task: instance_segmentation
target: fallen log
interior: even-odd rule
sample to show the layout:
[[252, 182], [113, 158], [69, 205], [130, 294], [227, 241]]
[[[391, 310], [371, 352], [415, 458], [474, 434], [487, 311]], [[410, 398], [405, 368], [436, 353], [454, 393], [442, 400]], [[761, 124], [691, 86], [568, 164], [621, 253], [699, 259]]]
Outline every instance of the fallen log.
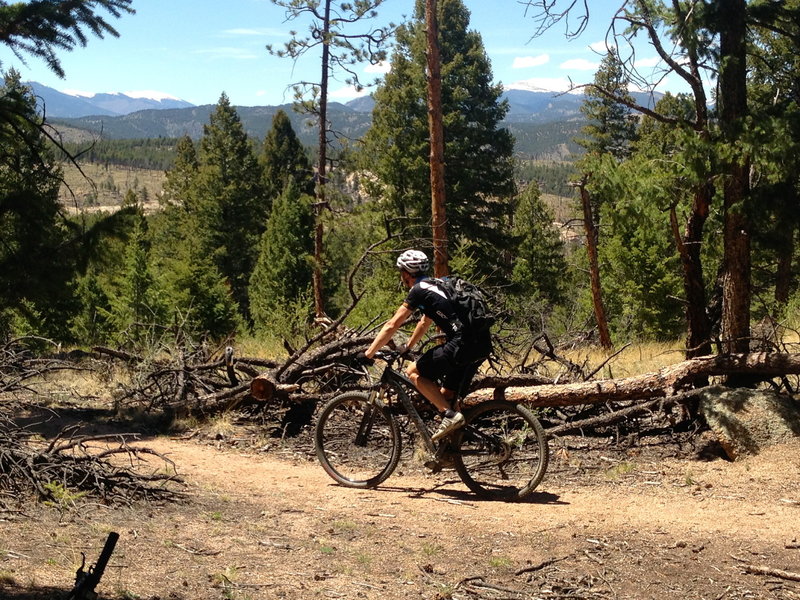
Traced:
[[695, 380], [702, 377], [731, 375], [735, 374], [763, 376], [768, 378], [789, 374], [800, 374], [800, 354], [776, 353], [751, 353], [713, 356], [695, 358], [668, 366], [656, 372], [619, 379], [599, 380], [575, 383], [527, 386], [498, 386], [493, 389], [483, 389], [470, 393], [466, 399], [466, 404], [473, 404], [492, 399], [503, 399], [529, 404], [537, 407], [564, 406], [673, 396], [680, 391], [691, 387]]

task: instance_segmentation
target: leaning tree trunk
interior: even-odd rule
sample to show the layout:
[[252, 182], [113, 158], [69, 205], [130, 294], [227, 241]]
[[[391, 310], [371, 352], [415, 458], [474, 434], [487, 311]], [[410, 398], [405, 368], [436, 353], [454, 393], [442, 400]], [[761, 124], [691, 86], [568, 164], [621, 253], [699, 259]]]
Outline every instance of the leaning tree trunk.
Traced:
[[594, 220], [590, 194], [586, 187], [589, 175], [585, 175], [578, 185], [582, 204], [584, 228], [586, 236], [592, 298], [596, 322], [601, 346], [605, 349], [613, 348], [609, 331], [606, 312], [602, 297], [602, 292], [599, 268], [598, 251], [598, 232]]
[[427, 80], [427, 95], [430, 142], [430, 175], [432, 206], [432, 228], [434, 252], [434, 276], [439, 277], [446, 276], [449, 272], [448, 263], [446, 217], [446, 204], [444, 174], [444, 138], [441, 93], [441, 71], [438, 35], [437, 0], [426, 0], [427, 54], [428, 75]]

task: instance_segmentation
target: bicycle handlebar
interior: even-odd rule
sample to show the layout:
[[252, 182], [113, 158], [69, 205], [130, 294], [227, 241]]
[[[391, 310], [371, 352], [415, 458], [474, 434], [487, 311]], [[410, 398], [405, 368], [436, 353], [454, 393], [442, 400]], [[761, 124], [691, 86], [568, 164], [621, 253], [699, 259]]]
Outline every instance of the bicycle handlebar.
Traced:
[[377, 351], [373, 358], [382, 360], [386, 363], [391, 364], [397, 360], [400, 356], [399, 352], [387, 349]]

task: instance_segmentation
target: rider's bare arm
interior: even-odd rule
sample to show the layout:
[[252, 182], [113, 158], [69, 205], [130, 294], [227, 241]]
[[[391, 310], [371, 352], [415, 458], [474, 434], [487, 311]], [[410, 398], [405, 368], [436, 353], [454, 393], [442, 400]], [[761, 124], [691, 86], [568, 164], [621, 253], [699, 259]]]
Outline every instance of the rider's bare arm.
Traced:
[[409, 349], [413, 348], [416, 344], [426, 333], [432, 324], [434, 322], [430, 318], [423, 316], [423, 318], [419, 321], [407, 343], [407, 348]]
[[[365, 353], [368, 358], [374, 357], [375, 353], [390, 341], [395, 332], [405, 323], [412, 314], [412, 310], [403, 303], [397, 310], [393, 316], [386, 322], [377, 336]], [[419, 324], [413, 333], [416, 334]]]

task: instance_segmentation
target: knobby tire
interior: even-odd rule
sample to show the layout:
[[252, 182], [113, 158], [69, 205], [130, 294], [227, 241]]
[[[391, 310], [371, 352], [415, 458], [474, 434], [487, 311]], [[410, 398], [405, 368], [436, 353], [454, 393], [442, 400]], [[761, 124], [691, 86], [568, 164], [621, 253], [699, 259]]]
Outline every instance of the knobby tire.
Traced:
[[482, 498], [509, 501], [520, 500], [531, 494], [544, 477], [549, 462], [549, 448], [543, 428], [531, 411], [523, 406], [505, 401], [489, 401], [476, 406], [465, 414], [466, 424], [458, 433], [456, 438], [455, 469], [468, 488]]
[[333, 398], [320, 411], [315, 430], [315, 447], [317, 456], [324, 470], [337, 482], [347, 487], [368, 488], [377, 486], [390, 476], [399, 462], [401, 451], [401, 436], [397, 422], [386, 406], [376, 402], [372, 402], [367, 394], [356, 392], [348, 392]]

